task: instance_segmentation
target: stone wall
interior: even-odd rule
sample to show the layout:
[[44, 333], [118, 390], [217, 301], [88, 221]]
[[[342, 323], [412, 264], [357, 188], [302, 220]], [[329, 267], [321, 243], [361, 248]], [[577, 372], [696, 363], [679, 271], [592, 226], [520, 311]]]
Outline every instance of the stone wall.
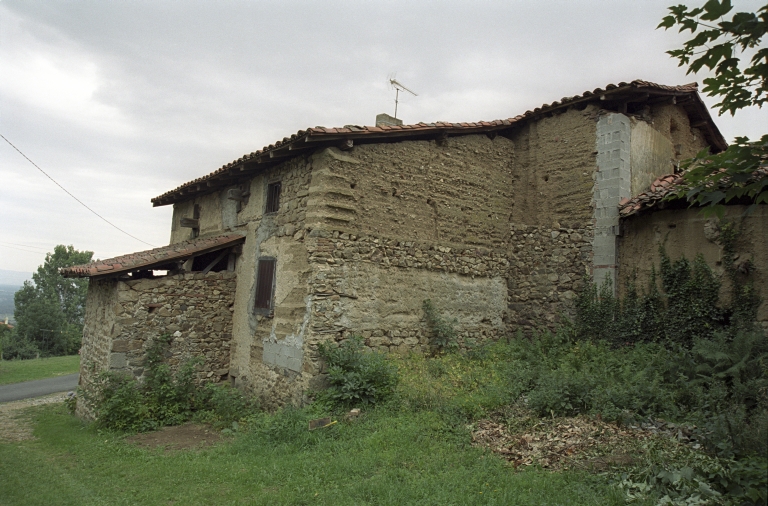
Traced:
[[[232, 272], [211, 272], [206, 274], [195, 273], [129, 281], [105, 280], [91, 280], [86, 307], [86, 322], [81, 353], [81, 385], [86, 389], [98, 373], [108, 370], [141, 379], [144, 372], [144, 360], [146, 349], [152, 340], [168, 333], [173, 338], [166, 360], [173, 370], [188, 359], [199, 357], [203, 361], [197, 368], [198, 381], [219, 381], [226, 378], [229, 372], [233, 304], [237, 277]], [[86, 417], [85, 406], [78, 408]]]
[[228, 374], [232, 323], [232, 316], [236, 279], [233, 272], [210, 272], [206, 274], [196, 273], [120, 282], [117, 287], [117, 303], [115, 307], [115, 323], [110, 360], [110, 371], [124, 371], [137, 378], [141, 378], [144, 371], [144, 354], [149, 341], [166, 333], [173, 337], [167, 362], [174, 368], [190, 358], [199, 357], [204, 360], [198, 369], [198, 379], [218, 381]]
[[315, 340], [346, 338], [351, 334], [362, 334], [370, 347], [384, 351], [428, 351], [430, 337], [422, 310], [422, 302], [427, 298], [448, 318], [456, 318], [460, 343], [475, 342], [497, 337], [504, 332], [507, 294], [506, 282], [503, 277], [508, 268], [508, 261], [502, 253], [480, 248], [455, 249], [434, 244], [397, 241], [370, 236], [359, 237], [336, 231], [329, 234], [313, 231], [306, 243], [315, 268], [309, 282], [312, 299], [311, 329]]
[[[112, 340], [117, 330], [115, 312], [117, 305], [117, 289], [118, 281], [113, 279], [93, 279], [89, 280], [86, 302], [82, 342], [80, 352], [80, 387], [84, 389], [90, 389], [93, 381], [98, 374], [109, 369], [112, 346]], [[84, 402], [77, 402], [77, 415], [86, 418], [93, 418]]]
[[[311, 262], [317, 266], [310, 281], [313, 298], [313, 330], [339, 338], [356, 329], [371, 331], [374, 335], [395, 337], [394, 331], [407, 332], [415, 349], [424, 349], [428, 335], [421, 310], [421, 302], [428, 297], [439, 307], [457, 316], [460, 337], [475, 340], [496, 337], [508, 331], [530, 331], [536, 328], [554, 327], [562, 313], [569, 316], [573, 299], [589, 270], [591, 259], [591, 230], [510, 225], [510, 248], [454, 247], [426, 242], [402, 241], [380, 237], [314, 230], [306, 240]], [[375, 341], [377, 347], [385, 346], [402, 351], [401, 342]], [[396, 309], [389, 309], [385, 293], [398, 303]], [[371, 321], [377, 321], [381, 328], [371, 328]], [[359, 264], [376, 265], [374, 269]]]
[[509, 303], [508, 328], [510, 332], [522, 331], [527, 334], [533, 330], [547, 328], [554, 331], [562, 316], [573, 318], [574, 298], [583, 285], [584, 278], [590, 274], [593, 254], [593, 228], [588, 224], [580, 228], [559, 228], [518, 224], [511, 227], [512, 243], [508, 253], [509, 268], [505, 276], [509, 287]]

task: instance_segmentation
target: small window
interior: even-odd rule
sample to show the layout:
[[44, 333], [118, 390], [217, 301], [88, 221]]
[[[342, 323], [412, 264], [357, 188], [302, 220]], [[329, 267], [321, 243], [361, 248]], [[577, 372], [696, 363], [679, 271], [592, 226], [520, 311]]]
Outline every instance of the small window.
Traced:
[[265, 213], [273, 213], [277, 212], [279, 208], [279, 204], [281, 189], [281, 182], [276, 182], [267, 185], [267, 195]]
[[264, 313], [273, 310], [273, 301], [275, 274], [276, 260], [271, 258], [263, 258], [258, 260], [257, 269], [257, 277], [256, 292], [254, 308], [258, 313]]

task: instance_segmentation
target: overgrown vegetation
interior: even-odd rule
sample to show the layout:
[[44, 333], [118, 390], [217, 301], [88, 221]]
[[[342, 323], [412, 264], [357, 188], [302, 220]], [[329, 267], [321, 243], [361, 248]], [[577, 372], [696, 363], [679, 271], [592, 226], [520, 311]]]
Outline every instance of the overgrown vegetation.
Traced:
[[439, 351], [455, 350], [458, 347], [457, 334], [455, 327], [457, 320], [456, 318], [450, 319], [443, 317], [431, 301], [427, 299], [423, 301], [422, 307], [426, 320], [428, 326], [432, 334], [431, 344]]
[[[616, 346], [647, 342], [665, 342], [691, 348], [694, 337], [710, 339], [718, 332], [724, 332], [732, 337], [738, 332], [749, 332], [753, 330], [759, 299], [757, 292], [749, 278], [740, 273], [734, 261], [735, 253], [734, 246], [737, 232], [733, 224], [721, 224], [721, 238], [724, 250], [723, 263], [731, 288], [731, 304], [727, 307], [719, 300], [720, 282], [699, 253], [691, 263], [685, 257], [672, 261], [661, 246], [660, 281], [654, 267], [644, 293], [640, 294], [634, 281], [627, 284], [624, 299], [618, 300], [609, 279], [599, 287], [588, 281], [576, 301], [577, 312], [575, 329], [578, 339], [605, 340]], [[753, 268], [748, 260], [741, 265], [741, 270], [748, 272]]]
[[325, 390], [318, 393], [318, 400], [337, 406], [370, 405], [382, 402], [390, 398], [398, 381], [397, 368], [383, 354], [376, 352], [363, 352], [364, 345], [361, 336], [353, 336], [339, 344], [324, 342], [319, 344], [318, 350], [327, 365], [329, 387]]
[[655, 462], [625, 475], [621, 483], [630, 497], [651, 493], [661, 494], [671, 502], [686, 504], [765, 502], [768, 498], [766, 471], [768, 460], [768, 338], [754, 326], [759, 297], [748, 275], [754, 268], [749, 260], [736, 264], [735, 245], [738, 230], [732, 224], [721, 223], [720, 236], [723, 246], [723, 266], [731, 289], [730, 306], [719, 301], [720, 283], [699, 254], [692, 263], [683, 257], [673, 262], [661, 248], [660, 291], [654, 271], [644, 295], [639, 295], [633, 283], [628, 285], [624, 299], [617, 300], [609, 283], [599, 287], [589, 283], [577, 302], [574, 346], [602, 355], [609, 345], [615, 349], [601, 359], [601, 367], [593, 368], [571, 358], [560, 363], [544, 381], [533, 387], [528, 395], [529, 406], [539, 412], [593, 412], [598, 409], [612, 420], [635, 420], [639, 417], [663, 417], [688, 422], [694, 438], [709, 457], [675, 466], [671, 463]]
[[168, 334], [154, 339], [146, 351], [144, 379], [139, 381], [119, 373], [105, 372], [98, 376], [96, 383], [96, 391], [83, 391], [84, 401], [89, 404], [97, 415], [97, 426], [118, 431], [139, 432], [153, 430], [166, 425], [176, 425], [192, 419], [208, 422], [220, 427], [227, 427], [253, 413], [256, 408], [254, 401], [247, 398], [239, 391], [224, 385], [206, 384], [200, 387], [195, 381], [195, 368], [200, 361], [190, 360], [184, 363], [175, 372], [162, 360], [172, 338]]
[[[768, 340], [753, 324], [758, 301], [748, 275], [753, 267], [747, 262], [735, 263], [735, 228], [721, 226], [726, 277], [731, 286], [731, 302], [727, 307], [717, 299], [721, 284], [700, 255], [691, 262], [683, 258], [673, 261], [661, 250], [661, 263], [643, 295], [630, 284], [623, 299], [616, 298], [610, 285], [598, 287], [588, 284], [579, 298], [576, 322], [529, 338], [520, 335], [495, 343], [458, 350], [455, 322], [440, 315], [429, 300], [422, 305], [438, 351], [435, 356], [390, 357], [366, 350], [361, 336], [318, 345], [327, 368], [329, 388], [316, 394], [316, 402], [302, 409], [290, 408], [274, 413], [259, 412], [235, 390], [210, 385], [199, 389], [193, 382], [194, 361], [183, 365], [174, 374], [162, 360], [169, 339], [158, 339], [149, 347], [143, 383], [105, 374], [98, 407], [101, 426], [129, 431], [144, 430], [192, 419], [214, 422], [219, 427], [231, 427], [232, 422], [244, 421], [249, 444], [311, 452], [337, 437], [337, 448], [344, 447], [357, 422], [341, 417], [342, 410], [361, 405], [376, 427], [399, 425], [405, 433], [391, 444], [404, 452], [427, 448], [427, 441], [453, 446], [459, 452], [471, 451], [469, 434], [479, 422], [502, 423], [514, 442], [540, 426], [555, 430], [556, 419], [585, 419], [616, 424], [629, 435], [627, 441], [592, 447], [589, 457], [610, 459], [614, 454], [632, 455], [628, 460], [598, 469], [598, 476], [580, 478], [598, 484], [614, 483], [616, 492], [603, 497], [604, 501], [664, 504], [762, 504], [768, 499]], [[308, 420], [331, 414], [340, 422], [319, 432], [306, 431]], [[653, 437], [632, 438], [631, 433], [643, 424], [672, 428]], [[589, 468], [587, 457], [576, 453], [565, 456], [573, 467]], [[422, 424], [429, 425], [429, 436], [422, 434]], [[418, 469], [432, 469], [427, 460]]]
[[737, 498], [766, 497], [768, 484], [763, 473], [768, 453], [768, 375], [766, 369], [768, 346], [764, 335], [738, 333], [733, 339], [720, 332], [710, 339], [694, 338], [689, 349], [678, 345], [667, 348], [661, 343], [645, 343], [617, 348], [605, 341], [580, 341], [573, 330], [563, 326], [557, 334], [546, 332], [528, 339], [520, 335], [510, 341], [496, 343], [465, 354], [449, 354], [430, 359], [410, 358], [400, 367], [406, 387], [399, 391], [403, 408], [439, 412], [457, 428], [484, 417], [499, 417], [513, 432], [541, 424], [550, 417], [590, 416], [629, 427], [656, 420], [674, 421], [689, 436], [686, 446], [666, 436], [621, 451], [633, 453], [636, 463], [608, 471], [608, 477], [621, 485], [629, 497], [659, 500], [667, 494], [673, 503], [686, 504], [696, 495], [718, 504], [740, 504]]

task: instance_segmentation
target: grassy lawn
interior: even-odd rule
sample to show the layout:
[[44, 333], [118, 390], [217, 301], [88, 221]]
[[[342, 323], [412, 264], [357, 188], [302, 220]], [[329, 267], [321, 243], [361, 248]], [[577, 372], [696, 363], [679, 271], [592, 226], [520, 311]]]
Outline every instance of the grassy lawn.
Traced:
[[7, 361], [7, 360], [0, 361], [0, 385], [15, 383], [71, 374], [79, 372], [79, 355], [73, 355], [71, 356], [55, 357], [36, 359]]
[[309, 432], [306, 423], [310, 416], [306, 411], [291, 410], [252, 421], [252, 427], [215, 447], [199, 451], [165, 452], [134, 447], [123, 436], [87, 429], [59, 405], [33, 408], [36, 440], [10, 444], [0, 442], [0, 495], [4, 504], [150, 505], [173, 504], [363, 505], [367, 504], [482, 505], [599, 505], [624, 504], [618, 492], [595, 476], [570, 472], [555, 473], [534, 469], [518, 472], [494, 455], [471, 446], [468, 430], [449, 424], [434, 411], [416, 412], [381, 408], [365, 412], [360, 419]]

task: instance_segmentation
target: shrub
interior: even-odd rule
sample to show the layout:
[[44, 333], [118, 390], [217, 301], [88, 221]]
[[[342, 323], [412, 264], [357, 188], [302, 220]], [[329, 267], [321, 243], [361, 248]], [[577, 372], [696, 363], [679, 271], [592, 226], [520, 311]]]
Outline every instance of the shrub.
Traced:
[[710, 338], [717, 329], [722, 328], [723, 312], [718, 306], [720, 284], [700, 253], [696, 256], [692, 264], [683, 257], [672, 263], [664, 249], [660, 247], [661, 261], [661, 276], [666, 304], [664, 315], [664, 336], [668, 341], [690, 346], [694, 338]]
[[359, 404], [375, 404], [390, 397], [397, 383], [397, 368], [387, 360], [383, 354], [376, 352], [364, 352], [362, 336], [353, 336], [337, 346], [333, 343], [328, 342], [320, 343], [318, 350], [328, 367], [328, 380], [331, 386], [320, 396], [326, 398], [333, 404], [341, 406], [349, 406]]
[[40, 355], [40, 350], [32, 341], [13, 332], [9, 332], [6, 339], [3, 344], [2, 349], [2, 358], [6, 360], [12, 360], [14, 359], [23, 360], [35, 358]]
[[195, 369], [200, 360], [193, 359], [182, 364], [175, 373], [162, 361], [171, 337], [166, 335], [156, 338], [148, 348], [145, 361], [146, 369], [144, 380], [140, 382], [121, 374], [107, 372], [98, 376], [96, 393], [85, 393], [84, 400], [94, 407], [98, 426], [119, 431], [137, 432], [152, 430], [165, 425], [176, 425], [189, 420], [197, 413], [201, 420], [213, 423], [216, 427], [229, 426], [256, 410], [255, 403], [245, 398], [240, 392], [228, 387], [210, 384], [200, 387], [195, 382]]

